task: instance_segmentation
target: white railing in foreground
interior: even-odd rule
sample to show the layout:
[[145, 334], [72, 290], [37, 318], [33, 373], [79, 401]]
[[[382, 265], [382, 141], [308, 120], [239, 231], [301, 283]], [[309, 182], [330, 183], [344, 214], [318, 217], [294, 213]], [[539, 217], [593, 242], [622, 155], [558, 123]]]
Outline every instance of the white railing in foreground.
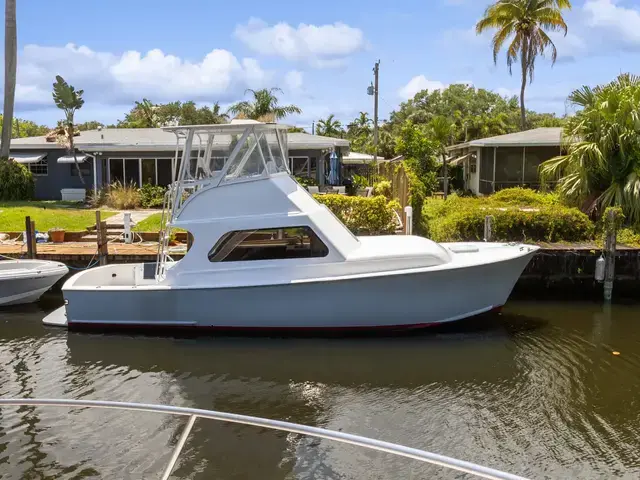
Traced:
[[522, 477], [502, 472], [468, 462], [413, 448], [360, 436], [287, 422], [229, 413], [182, 407], [121, 402], [82, 400], [48, 399], [0, 399], [0, 406], [46, 406], [92, 408], [104, 408], [126, 410], [134, 410], [185, 416], [189, 417], [187, 424], [174, 450], [170, 460], [161, 478], [165, 480], [169, 478], [175, 466], [186, 441], [197, 418], [201, 418], [278, 430], [345, 443], [409, 458], [450, 469], [475, 475], [482, 478], [501, 480], [527, 480]]

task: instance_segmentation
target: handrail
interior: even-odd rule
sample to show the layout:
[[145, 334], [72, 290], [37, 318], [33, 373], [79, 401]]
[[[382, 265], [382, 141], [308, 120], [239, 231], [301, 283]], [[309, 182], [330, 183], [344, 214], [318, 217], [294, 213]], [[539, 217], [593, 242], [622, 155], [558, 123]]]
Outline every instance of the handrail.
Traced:
[[496, 480], [526, 480], [525, 478], [438, 454], [383, 441], [331, 430], [264, 418], [193, 408], [123, 402], [84, 400], [50, 399], [0, 399], [0, 406], [45, 406], [102, 408], [140, 411], [188, 416], [189, 420], [172, 455], [170, 462], [161, 479], [169, 478], [196, 419], [201, 418], [246, 425], [293, 433], [340, 442], [400, 456], [458, 471], [475, 475], [481, 478]]

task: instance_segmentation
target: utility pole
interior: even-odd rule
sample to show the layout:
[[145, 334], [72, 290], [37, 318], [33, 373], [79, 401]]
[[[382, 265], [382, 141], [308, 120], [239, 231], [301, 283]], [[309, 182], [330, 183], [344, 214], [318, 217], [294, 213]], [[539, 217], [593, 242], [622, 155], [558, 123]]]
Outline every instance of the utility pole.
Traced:
[[310, 134], [315, 135], [315, 121], [312, 121], [312, 133]]
[[379, 71], [380, 59], [375, 63], [374, 70], [374, 134], [374, 162], [377, 167], [378, 146], [378, 142], [379, 138], [378, 133], [378, 110], [379, 88]]

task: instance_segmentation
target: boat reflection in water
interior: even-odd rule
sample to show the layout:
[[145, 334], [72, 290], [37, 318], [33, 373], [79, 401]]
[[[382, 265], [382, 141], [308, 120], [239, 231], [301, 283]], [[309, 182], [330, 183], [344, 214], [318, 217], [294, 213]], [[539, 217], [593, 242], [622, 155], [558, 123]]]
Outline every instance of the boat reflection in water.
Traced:
[[[122, 371], [124, 377], [143, 375], [161, 378], [165, 389], [157, 402], [197, 407], [291, 421], [361, 434], [384, 440], [404, 439], [403, 444], [426, 449], [432, 447], [424, 438], [424, 430], [445, 433], [450, 428], [437, 418], [458, 403], [473, 402], [474, 392], [491, 384], [497, 385], [515, 375], [513, 351], [499, 346], [510, 333], [497, 315], [487, 315], [480, 321], [447, 327], [432, 334], [398, 338], [316, 339], [178, 338], [70, 333], [67, 339], [68, 361], [80, 383], [90, 385], [97, 365], [103, 370]], [[441, 469], [313, 439], [209, 422], [197, 423], [178, 472], [184, 475], [200, 467], [210, 475], [230, 478], [282, 478], [283, 472], [290, 472], [302, 478], [334, 478], [343, 474], [349, 478], [364, 478], [371, 469], [380, 472], [381, 478], [394, 478], [401, 473], [426, 475], [435, 478], [443, 474]], [[368, 409], [364, 404], [359, 415], [357, 403], [368, 397], [379, 406], [403, 397], [408, 390], [431, 389], [432, 412], [414, 419], [414, 435], [407, 431], [406, 418], [401, 419], [403, 435], [396, 438], [398, 426], [379, 425], [362, 416]], [[115, 398], [140, 401], [150, 398], [142, 392], [131, 392], [131, 384], [123, 383], [121, 387], [129, 392], [125, 396], [114, 390]], [[121, 424], [120, 414], [109, 412], [95, 420], [107, 427], [114, 422]], [[239, 452], [245, 452], [251, 463], [239, 465]], [[454, 450], [455, 455], [466, 460], [464, 452]], [[342, 408], [355, 403], [347, 414]], [[236, 470], [238, 477], [227, 476]], [[363, 423], [354, 422], [360, 416]]]

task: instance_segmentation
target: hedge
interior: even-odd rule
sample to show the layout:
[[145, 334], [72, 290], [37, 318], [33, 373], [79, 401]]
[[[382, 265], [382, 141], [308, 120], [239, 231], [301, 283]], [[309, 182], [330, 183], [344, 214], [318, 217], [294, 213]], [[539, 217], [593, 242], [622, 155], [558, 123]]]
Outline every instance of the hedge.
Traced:
[[494, 197], [480, 198], [458, 198], [454, 196], [446, 201], [438, 200], [427, 200], [423, 209], [423, 217], [428, 237], [438, 242], [457, 241], [478, 241], [483, 239], [485, 218], [488, 214], [494, 217], [492, 232], [494, 241], [512, 241], [579, 242], [593, 239], [594, 225], [585, 214], [576, 209], [555, 204], [550, 198], [548, 204], [543, 201], [535, 207], [517, 206], [499, 202]]
[[325, 205], [356, 235], [372, 235], [391, 234], [395, 232], [396, 227], [394, 210], [400, 210], [400, 205], [396, 202], [388, 202], [384, 196], [368, 197], [356, 197], [341, 195], [315, 195], [316, 200]]
[[35, 182], [32, 173], [23, 165], [5, 158], [0, 160], [0, 200], [6, 201], [33, 200], [35, 189]]

